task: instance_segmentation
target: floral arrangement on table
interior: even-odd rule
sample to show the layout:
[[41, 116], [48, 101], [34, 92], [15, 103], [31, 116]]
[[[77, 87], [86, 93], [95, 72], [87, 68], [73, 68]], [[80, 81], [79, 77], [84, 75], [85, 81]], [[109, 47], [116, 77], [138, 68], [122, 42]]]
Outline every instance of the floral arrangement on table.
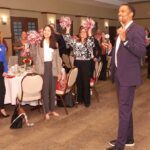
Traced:
[[29, 43], [25, 43], [24, 45], [24, 49], [25, 50], [21, 51], [21, 57], [27, 57], [25, 56], [29, 55], [30, 51], [29, 47]]
[[71, 26], [71, 21], [70, 17], [66, 17], [62, 16], [59, 21], [60, 23], [61, 28], [64, 29], [67, 27]]
[[31, 66], [32, 64], [32, 57], [28, 56], [25, 57], [24, 56], [22, 62], [23, 60], [23, 64], [25, 64], [27, 66]]
[[88, 18], [82, 22], [82, 26], [87, 29], [93, 29], [95, 26], [95, 22], [92, 18]]
[[27, 42], [28, 40], [29, 44], [33, 45], [34, 44], [39, 44], [42, 39], [41, 34], [40, 36], [40, 32], [39, 34], [38, 32], [34, 30], [31, 30], [27, 32]]
[[25, 63], [24, 64], [24, 59], [30, 58], [31, 57], [30, 54], [30, 50], [29, 43], [26, 43], [22, 46], [24, 46], [24, 48], [21, 52], [20, 56], [18, 60], [18, 64], [20, 65], [24, 65]]

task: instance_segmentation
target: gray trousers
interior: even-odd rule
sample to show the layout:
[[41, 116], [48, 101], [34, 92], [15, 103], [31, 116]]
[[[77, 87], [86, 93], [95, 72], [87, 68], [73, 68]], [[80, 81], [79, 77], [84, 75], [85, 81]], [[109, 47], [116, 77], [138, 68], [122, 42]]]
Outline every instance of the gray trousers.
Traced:
[[56, 80], [57, 78], [52, 75], [52, 63], [51, 61], [49, 62], [44, 62], [44, 68], [43, 83], [43, 89], [42, 93], [43, 97], [43, 102], [44, 112], [46, 113], [54, 111], [55, 105], [55, 100]]

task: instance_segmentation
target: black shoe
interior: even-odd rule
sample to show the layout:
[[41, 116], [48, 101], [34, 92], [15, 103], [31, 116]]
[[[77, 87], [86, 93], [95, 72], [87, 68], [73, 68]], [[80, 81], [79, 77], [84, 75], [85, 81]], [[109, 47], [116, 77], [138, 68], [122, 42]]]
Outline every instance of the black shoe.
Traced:
[[84, 107], [90, 107], [90, 103], [88, 103], [84, 105], [86, 106]]
[[124, 149], [119, 149], [115, 146], [111, 146], [111, 147], [104, 149], [107, 150], [122, 150]]
[[[129, 140], [131, 141], [127, 141], [125, 145], [126, 146], [131, 147], [135, 145], [134, 140]], [[108, 143], [112, 146], [115, 146], [116, 142], [116, 140], [113, 140]]]

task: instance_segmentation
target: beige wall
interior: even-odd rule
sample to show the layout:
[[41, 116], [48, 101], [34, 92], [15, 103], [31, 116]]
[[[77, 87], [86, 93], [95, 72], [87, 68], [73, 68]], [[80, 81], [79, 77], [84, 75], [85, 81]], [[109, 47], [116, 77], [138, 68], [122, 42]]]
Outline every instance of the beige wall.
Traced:
[[[10, 10], [8, 9], [0, 9], [0, 29], [3, 33], [4, 37], [10, 37], [11, 35], [10, 22]], [[5, 16], [7, 19], [7, 24], [5, 25], [2, 24], [2, 16]]]
[[149, 27], [150, 29], [150, 2], [145, 2], [143, 3], [139, 3], [133, 4], [134, 7], [136, 11], [135, 20], [137, 23], [144, 27]]
[[[10, 20], [10, 10], [8, 9], [0, 9], [0, 32], [1, 30], [3, 34], [3, 38], [4, 37], [10, 38], [11, 36]], [[11, 44], [12, 46], [11, 39], [6, 39], [7, 45], [8, 45], [8, 49], [7, 56], [10, 56], [11, 54], [12, 48]], [[2, 16], [5, 16], [7, 18], [7, 22], [4, 26], [2, 23]]]
[[[73, 21], [74, 24], [73, 25], [74, 29], [73, 30], [75, 35], [78, 31], [78, 29], [81, 23], [81, 19], [77, 16], [88, 16], [96, 18], [116, 18], [116, 15], [117, 13], [115, 9], [99, 7], [91, 5], [87, 5], [70, 2], [63, 0], [42, 0], [42, 5], [40, 0], [13, 0], [9, 1], [9, 3], [4, 0], [1, 0], [0, 2], [0, 6], [4, 7], [13, 8], [15, 8], [10, 11], [11, 12], [10, 15], [13, 16], [32, 17], [38, 18], [39, 22], [39, 28], [40, 28], [44, 25], [49, 22], [49, 16], [52, 14], [48, 13], [47, 15], [43, 15], [39, 13], [42, 12], [48, 12], [57, 13], [54, 18], [57, 19], [55, 18], [59, 19], [62, 15], [60, 14], [65, 14], [70, 17]], [[104, 23], [99, 19], [93, 19], [96, 20], [98, 23], [100, 28], [104, 28]], [[32, 11], [14, 10], [15, 9], [21, 9], [28, 10], [32, 10]], [[33, 12], [33, 9], [35, 11], [41, 11], [39, 12]]]
[[[117, 14], [117, 13], [116, 9], [107, 8], [90, 5], [78, 4], [79, 3], [70, 2], [63, 0], [20, 0], [14, 0], [8, 1], [10, 2], [4, 0], [0, 0], [0, 5], [1, 7], [5, 7], [17, 9], [31, 10], [43, 12], [49, 12], [55, 13], [57, 14], [55, 19], [58, 18], [56, 19], [60, 18], [61, 14], [65, 14], [68, 16], [70, 16], [74, 23], [74, 33], [76, 34], [78, 30], [78, 28], [81, 23], [79, 17], [74, 17], [77, 16], [88, 16], [96, 18], [108, 18], [115, 19]], [[29, 17], [29, 16], [38, 18], [39, 22], [39, 27], [44, 26], [42, 25], [47, 22], [45, 20], [46, 19], [48, 23], [49, 13], [44, 19], [44, 14], [43, 17], [40, 13], [36, 12], [19, 11], [11, 9], [11, 16], [25, 16]], [[103, 23], [101, 23], [101, 20], [97, 19], [97, 22], [101, 24], [102, 24], [102, 27], [103, 29]], [[45, 21], [42, 21], [42, 16], [44, 20]]]
[[114, 9], [105, 8], [88, 5], [79, 4], [71, 2], [70, 2], [63, 0], [29, 0], [12, 0], [8, 2], [9, 1], [4, 0], [0, 0], [0, 5], [1, 7], [5, 7], [17, 9], [33, 10], [37, 11], [48, 12], [61, 13], [66, 14], [81, 15], [97, 17], [104, 17], [115, 18], [116, 14]]
[[[69, 16], [73, 20], [74, 34], [78, 33], [78, 29], [81, 23], [82, 16], [88, 16], [93, 17], [93, 18], [97, 23], [98, 21], [98, 26], [101, 30], [105, 30], [106, 32], [106, 29], [104, 25], [105, 20], [108, 19], [107, 21], [108, 21], [110, 26], [117, 26], [119, 25], [116, 19], [117, 19], [117, 9], [115, 9], [99, 7], [91, 5], [87, 5], [79, 4], [62, 0], [42, 0], [42, 5], [40, 0], [14, 0], [8, 1], [4, 0], [0, 0], [0, 5], [1, 7], [12, 8], [10, 9], [0, 9], [0, 22], [1, 20], [1, 16], [4, 15], [8, 16], [8, 22], [5, 26], [0, 23], [0, 30], [2, 30], [4, 34], [4, 37], [11, 37], [10, 20], [10, 16], [22, 17], [26, 17], [37, 18], [38, 20], [38, 24], [39, 28], [43, 27], [45, 24], [49, 23], [49, 20], [53, 18], [54, 20], [59, 19], [62, 15], [66, 15]], [[135, 21], [137, 22], [137, 23], [145, 27], [150, 27], [150, 11], [149, 13], [147, 13], [150, 9], [150, 2], [147, 3], [139, 3], [133, 4], [136, 10], [136, 18], [141, 18]], [[10, 40], [8, 40], [9, 46], [9, 52], [11, 49], [11, 44]], [[50, 12], [45, 14], [41, 13], [42, 12]], [[105, 19], [98, 19], [100, 18], [107, 18]], [[149, 18], [149, 19], [142, 19], [144, 18]], [[10, 51], [9, 54], [11, 53]]]
[[[41, 0], [43, 1], [37, 0], [12, 0], [8, 2], [8, 1], [4, 0], [0, 0], [0, 5], [1, 7], [12, 8], [10, 9], [0, 9], [0, 20], [1, 22], [1, 17], [2, 15], [6, 15], [8, 19], [8, 21], [6, 25], [2, 25], [0, 22], [0, 30], [3, 31], [4, 37], [11, 37], [10, 20], [10, 16], [22, 17], [26, 17], [37, 18], [38, 20], [38, 24], [39, 28], [43, 27], [46, 24], [53, 20], [54, 22], [62, 16], [62, 14], [65, 15], [69, 16], [73, 21], [73, 27], [74, 34], [78, 34], [78, 29], [81, 24], [82, 17], [79, 16], [88, 16], [93, 17], [93, 18], [97, 23], [98, 21], [98, 28], [102, 30], [107, 31], [107, 29], [104, 25], [105, 21], [108, 21], [109, 25], [112, 26], [117, 26], [119, 25], [116, 19], [117, 19], [117, 9], [115, 9], [99, 7], [91, 5], [87, 5], [79, 4], [62, 0]], [[141, 18], [135, 21], [139, 24], [145, 27], [150, 27], [150, 17], [150, 12], [148, 13], [150, 6], [150, 2], [146, 3], [139, 3], [133, 4], [136, 10], [136, 18]], [[11, 53], [12, 44], [10, 39], [7, 39], [7, 41], [9, 49], [8, 55], [12, 54]], [[44, 14], [40, 12], [50, 12]], [[108, 18], [106, 19], [97, 19], [99, 18]], [[142, 19], [144, 18], [149, 18], [149, 19]]]
[[134, 17], [139, 18], [150, 18], [150, 2], [146, 2], [142, 3], [137, 3], [133, 4], [134, 7], [136, 11], [136, 16]]
[[[1, 25], [0, 23], [0, 28], [3, 32], [4, 33], [4, 37], [11, 37], [10, 20], [10, 16], [19, 17], [26, 17], [37, 18], [38, 20], [38, 24], [39, 28], [43, 27], [45, 24], [49, 23], [49, 20], [54, 20], [54, 22], [62, 16], [62, 14], [65, 15], [70, 16], [70, 17], [73, 21], [73, 28], [74, 34], [78, 34], [78, 29], [81, 24], [81, 17], [79, 16], [88, 16], [98, 18], [102, 18], [100, 17], [107, 18], [115, 18], [116, 16], [116, 11], [115, 9], [105, 8], [95, 6], [79, 4], [62, 0], [14, 0], [8, 1], [4, 0], [0, 0], [0, 6], [2, 7], [9, 8], [11, 9], [0, 9], [0, 18], [3, 13], [8, 16], [8, 20], [7, 25]], [[8, 55], [10, 55], [12, 50], [12, 45], [11, 40], [7, 39], [8, 43], [9, 49]], [[102, 27], [100, 28], [104, 28], [104, 23], [100, 21], [102, 20], [96, 19], [94, 20], [97, 21], [99, 25], [99, 28], [102, 24]], [[44, 14], [40, 12], [42, 12], [52, 12], [50, 13], [46, 13]]]
[[39, 28], [43, 27], [44, 21], [45, 23], [44, 18], [42, 13], [41, 15], [41, 12], [28, 11], [20, 10], [12, 10], [11, 8], [10, 12], [10, 16], [17, 17], [22, 17], [37, 18], [38, 20], [38, 24]]
[[150, 17], [149, 19], [145, 19], [135, 20], [136, 23], [144, 27], [148, 27], [150, 30]]

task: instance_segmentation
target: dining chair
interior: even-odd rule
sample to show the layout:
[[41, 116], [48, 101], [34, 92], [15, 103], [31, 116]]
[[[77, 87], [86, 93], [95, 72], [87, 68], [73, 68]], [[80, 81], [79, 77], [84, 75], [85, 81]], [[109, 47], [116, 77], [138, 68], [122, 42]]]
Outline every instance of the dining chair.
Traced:
[[[65, 89], [64, 90], [56, 89], [56, 95], [59, 96], [61, 101], [62, 101], [66, 114], [68, 114], [68, 111], [64, 100], [64, 96], [70, 92], [74, 90], [74, 87], [76, 80], [78, 72], [78, 68], [75, 67], [71, 69], [68, 74], [67, 81], [67, 85]], [[73, 98], [72, 100], [74, 100]]]
[[97, 102], [99, 102], [99, 95], [96, 89], [96, 87], [95, 87], [98, 81], [98, 79], [100, 75], [102, 68], [102, 64], [103, 66], [102, 61], [100, 61], [98, 65], [97, 70], [95, 70], [95, 75], [94, 79], [90, 81], [90, 88], [92, 89], [96, 96]]
[[107, 78], [109, 78], [111, 74], [110, 70], [111, 62], [111, 56], [107, 56], [107, 71], [106, 69]]
[[21, 82], [21, 89], [18, 93], [17, 97], [16, 102], [22, 104], [20, 103], [24, 102], [28, 103], [37, 101], [39, 107], [40, 105], [40, 104], [42, 101], [42, 93], [43, 79], [41, 75], [34, 73], [30, 73], [26, 74], [23, 78]]

